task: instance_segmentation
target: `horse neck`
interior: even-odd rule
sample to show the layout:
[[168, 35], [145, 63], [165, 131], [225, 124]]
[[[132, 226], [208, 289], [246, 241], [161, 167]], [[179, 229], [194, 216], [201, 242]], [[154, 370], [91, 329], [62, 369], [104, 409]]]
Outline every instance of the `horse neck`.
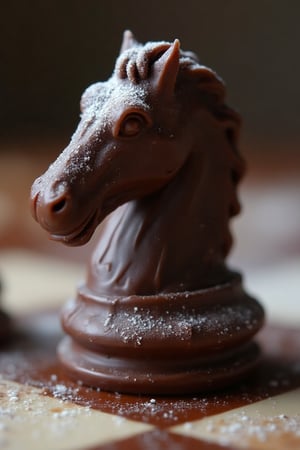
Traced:
[[[224, 259], [231, 247], [232, 241], [229, 225], [229, 210], [231, 203], [236, 201], [235, 188], [232, 183], [230, 169], [232, 150], [219, 123], [211, 116], [204, 112], [204, 116], [195, 116], [196, 121], [203, 118], [207, 119], [207, 126], [204, 131], [200, 129], [195, 136], [195, 124], [191, 124], [195, 138], [187, 152], [187, 160], [172, 182], [159, 193], [153, 196], [152, 202], [144, 213], [145, 223], [149, 224], [149, 243], [155, 246], [155, 237], [160, 236], [156, 240], [156, 258], [160, 274], [160, 286], [167, 290], [186, 289], [190, 290], [197, 289], [225, 281], [229, 275], [224, 263]], [[144, 208], [143, 199], [140, 208]], [[148, 235], [145, 231], [144, 238]]]
[[[170, 183], [160, 191], [150, 196], [130, 202], [112, 214], [104, 227], [100, 241], [92, 262], [97, 268], [97, 279], [93, 274], [89, 281], [90, 286], [95, 290], [112, 295], [154, 294], [158, 292], [175, 292], [185, 290], [195, 290], [227, 281], [229, 273], [224, 264], [224, 246], [230, 247], [231, 242], [228, 227], [228, 194], [224, 182], [226, 178], [224, 168], [211, 160], [217, 150], [208, 142], [208, 147], [195, 143], [189, 153], [185, 164]], [[95, 274], [95, 266], [89, 273]]]

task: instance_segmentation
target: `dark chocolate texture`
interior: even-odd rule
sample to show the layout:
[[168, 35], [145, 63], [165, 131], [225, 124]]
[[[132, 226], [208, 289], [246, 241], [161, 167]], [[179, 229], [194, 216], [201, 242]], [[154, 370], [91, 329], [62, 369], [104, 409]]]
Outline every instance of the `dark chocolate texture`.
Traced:
[[81, 120], [68, 146], [43, 175], [37, 179], [32, 188], [32, 209], [34, 217], [47, 231], [52, 239], [71, 245], [81, 245], [89, 240], [98, 224], [101, 228], [100, 239], [89, 264], [86, 282], [78, 290], [76, 299], [66, 306], [62, 315], [63, 328], [70, 335], [59, 346], [59, 357], [70, 375], [92, 385], [127, 392], [168, 394], [218, 388], [233, 382], [251, 370], [258, 360], [259, 350], [250, 340], [263, 323], [264, 314], [260, 305], [243, 291], [240, 277], [226, 266], [225, 260], [232, 243], [228, 220], [240, 211], [236, 188], [244, 173], [245, 165], [237, 149], [240, 120], [239, 115], [226, 105], [224, 83], [212, 70], [200, 64], [193, 53], [180, 50], [179, 41], [138, 44], [130, 32], [125, 32], [121, 51], [112, 76], [108, 81], [94, 84], [85, 91], [81, 100]]

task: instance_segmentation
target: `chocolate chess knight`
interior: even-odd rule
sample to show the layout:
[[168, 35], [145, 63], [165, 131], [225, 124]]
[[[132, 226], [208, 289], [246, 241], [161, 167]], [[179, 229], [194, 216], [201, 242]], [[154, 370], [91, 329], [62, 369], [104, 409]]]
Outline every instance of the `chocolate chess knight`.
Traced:
[[[0, 308], [0, 344], [4, 341], [9, 337], [11, 333], [11, 329], [12, 325], [10, 317]], [[2, 284], [0, 279], [0, 300], [1, 302], [2, 292]], [[1, 303], [0, 306], [1, 308]]]
[[94, 84], [85, 91], [81, 100], [81, 120], [68, 146], [32, 187], [32, 209], [34, 217], [53, 239], [68, 245], [81, 245], [89, 240], [97, 226], [101, 226], [100, 239], [89, 262], [87, 278], [77, 291], [77, 296], [67, 303], [62, 313], [62, 324], [67, 335], [59, 345], [58, 356], [67, 373], [74, 379], [106, 390], [131, 393], [168, 394], [185, 394], [220, 388], [234, 383], [249, 373], [256, 365], [260, 355], [259, 348], [252, 339], [263, 324], [264, 312], [260, 305], [243, 290], [241, 276], [228, 268], [225, 261], [232, 244], [229, 221], [241, 211], [236, 190], [246, 168], [237, 147], [241, 119], [225, 102], [225, 89], [222, 80], [210, 69], [200, 64], [195, 54], [180, 50], [179, 41], [139, 44], [130, 32], [125, 32], [122, 46], [112, 77], [107, 81]]

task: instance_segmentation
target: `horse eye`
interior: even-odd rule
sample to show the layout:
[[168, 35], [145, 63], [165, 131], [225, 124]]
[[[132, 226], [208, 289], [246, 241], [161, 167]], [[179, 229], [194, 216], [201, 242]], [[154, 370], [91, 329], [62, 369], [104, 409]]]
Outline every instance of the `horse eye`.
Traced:
[[123, 137], [133, 137], [139, 134], [140, 132], [143, 128], [145, 123], [145, 119], [141, 116], [137, 115], [131, 115], [126, 118], [125, 119], [122, 123], [119, 130], [119, 135]]

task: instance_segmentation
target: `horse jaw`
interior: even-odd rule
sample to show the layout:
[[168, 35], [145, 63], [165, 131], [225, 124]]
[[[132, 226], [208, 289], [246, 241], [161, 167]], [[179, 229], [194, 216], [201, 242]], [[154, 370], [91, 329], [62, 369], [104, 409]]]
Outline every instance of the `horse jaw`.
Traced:
[[48, 233], [51, 240], [62, 243], [68, 246], [81, 246], [89, 242], [89, 241], [93, 235], [95, 230], [99, 223], [98, 215], [96, 211], [96, 213], [90, 215], [86, 218], [84, 222], [80, 224], [80, 226], [75, 229], [67, 234], [62, 234]]

